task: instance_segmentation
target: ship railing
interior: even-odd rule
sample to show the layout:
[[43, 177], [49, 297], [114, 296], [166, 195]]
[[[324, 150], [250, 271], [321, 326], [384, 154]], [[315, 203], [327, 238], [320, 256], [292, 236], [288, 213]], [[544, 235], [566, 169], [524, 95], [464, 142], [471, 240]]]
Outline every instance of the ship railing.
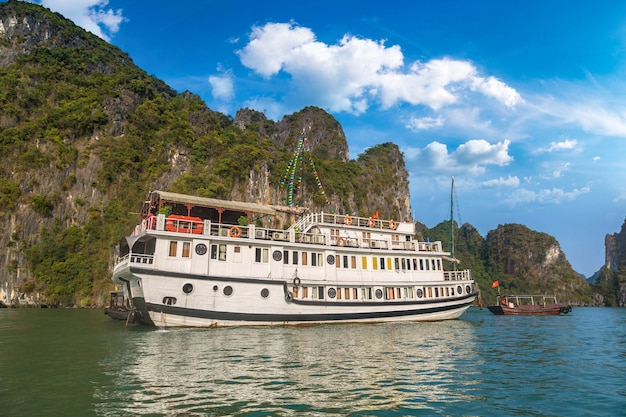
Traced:
[[130, 261], [131, 263], [142, 264], [152, 265], [154, 262], [154, 255], [148, 254], [131, 253], [130, 256]]
[[120, 256], [118, 257], [115, 262], [115, 265], [126, 262], [129, 259], [130, 255], [131, 254], [126, 254], [122, 256]]
[[358, 227], [365, 227], [373, 229], [388, 229], [395, 230], [399, 225], [398, 221], [388, 220], [383, 220], [372, 217], [365, 217], [353, 216], [345, 214], [322, 213], [313, 213], [303, 216], [295, 225], [301, 230], [306, 230], [306, 228], [312, 224], [339, 225]]
[[469, 270], [465, 270], [461, 271], [444, 271], [444, 280], [449, 281], [464, 281], [471, 280], [471, 271]]

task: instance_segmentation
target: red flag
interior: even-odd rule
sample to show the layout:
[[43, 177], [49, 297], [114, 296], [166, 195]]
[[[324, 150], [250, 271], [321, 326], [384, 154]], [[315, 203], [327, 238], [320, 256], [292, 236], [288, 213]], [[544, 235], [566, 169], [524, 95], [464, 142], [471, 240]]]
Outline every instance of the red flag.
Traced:
[[499, 281], [494, 281], [492, 284], [492, 288], [500, 287], [499, 286]]
[[372, 218], [376, 220], [376, 218], [377, 220], [379, 215], [378, 211], [376, 211]]

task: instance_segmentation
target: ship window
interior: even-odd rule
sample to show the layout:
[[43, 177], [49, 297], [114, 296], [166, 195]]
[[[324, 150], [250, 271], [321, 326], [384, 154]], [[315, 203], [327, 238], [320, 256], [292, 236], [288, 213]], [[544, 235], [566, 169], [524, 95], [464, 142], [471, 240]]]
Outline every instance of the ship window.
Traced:
[[316, 256], [318, 256], [318, 266], [323, 266], [323, 255], [324, 254], [320, 253]]
[[426, 266], [426, 270], [429, 270], [430, 268], [429, 266], [430, 264], [428, 259], [426, 259], [425, 266]]
[[219, 247], [219, 254], [218, 259], [221, 261], [226, 261], [226, 245], [224, 244], [220, 244]]
[[231, 296], [233, 293], [233, 288], [230, 286], [226, 286], [223, 288], [223, 292], [225, 296]]
[[358, 290], [357, 288], [353, 288], [353, 299], [356, 299], [354, 300], [358, 299]]
[[410, 299], [414, 298], [414, 296], [413, 287], [405, 287], [404, 290], [404, 297], [408, 299]]
[[[395, 269], [398, 270], [400, 269], [400, 265], [399, 258], [394, 258], [394, 261]], [[402, 269], [406, 269], [404, 267], [404, 265]]]
[[380, 258], [380, 269], [383, 270], [385, 269], [385, 258]]
[[177, 252], [177, 241], [170, 241], [169, 244], [169, 256], [174, 257], [176, 256]]
[[449, 293], [449, 288], [447, 287], [446, 286], [445, 291], [447, 298], [450, 294]]
[[429, 287], [428, 290], [428, 297], [431, 298], [432, 298], [432, 288]]
[[363, 256], [362, 259], [362, 268], [363, 270], [367, 270], [368, 268], [367, 261], [367, 257]]
[[356, 269], [357, 265], [355, 264], [357, 263], [356, 260], [356, 256], [351, 256], [351, 267], [352, 269]]
[[261, 297], [264, 298], [268, 298], [269, 294], [269, 290], [267, 288], [263, 288], [260, 293]]
[[433, 259], [431, 260], [432, 264], [432, 270], [435, 270], [436, 269], [435, 264], [435, 259]]
[[298, 263], [298, 253], [297, 251], [293, 251], [292, 264], [297, 265]]
[[[255, 262], [260, 263], [268, 263], [269, 261], [269, 249], [267, 248], [256, 248], [255, 251]], [[279, 253], [280, 255], [280, 252], [276, 252]]]
[[435, 289], [435, 297], [439, 297], [439, 289], [437, 286]]
[[285, 250], [283, 252], [283, 260], [284, 264], [289, 264], [289, 251]]
[[451, 291], [451, 295], [454, 296], [455, 295], [455, 291], [453, 286], [450, 290]]
[[441, 260], [437, 259], [437, 269], [439, 270], [443, 269], [441, 267]]
[[461, 286], [457, 286], [457, 292], [460, 296], [462, 293], [462, 288]]
[[389, 268], [386, 268], [390, 270], [394, 269], [392, 267], [392, 260], [391, 258], [387, 258], [387, 267]]
[[312, 252], [311, 255], [311, 265], [313, 266], [317, 266], [318, 254], [314, 252]]
[[182, 255], [183, 258], [188, 258], [191, 256], [191, 252], [190, 247], [191, 249], [191, 243], [189, 242], [183, 242]]
[[424, 270], [424, 266], [423, 259], [420, 259], [419, 262], [419, 267], [420, 265], [419, 269], [421, 270]]
[[[335, 260], [336, 268], [340, 268], [341, 267], [340, 262], [340, 257], [339, 255], [335, 255]], [[328, 255], [331, 256], [333, 255]]]
[[349, 288], [345, 288], [344, 292], [345, 294], [345, 298], [346, 300], [350, 299], [350, 290]]
[[298, 298], [298, 288], [299, 287], [295, 286], [293, 287], [292, 288], [292, 293], [294, 298]]
[[378, 288], [375, 291], [375, 295], [377, 299], [381, 299], [383, 297], [383, 293], [382, 289]]
[[324, 299], [324, 287], [320, 286], [319, 288], [318, 286], [318, 291], [319, 299]]
[[190, 283], [185, 283], [182, 288], [182, 291], [186, 294], [190, 294], [193, 290], [193, 285]]
[[302, 290], [302, 298], [307, 298], [308, 296], [308, 287], [303, 287]]
[[308, 261], [308, 253], [306, 252], [302, 252], [301, 257], [301, 265], [307, 265]]
[[240, 253], [241, 251], [241, 247], [239, 246], [235, 246], [234, 249], [234, 253]]
[[419, 287], [416, 291], [416, 294], [418, 298], [422, 298], [424, 294], [422, 289], [420, 288]]
[[407, 258], [406, 260], [404, 258], [403, 261], [403, 268], [404, 270], [404, 265], [406, 261], [406, 265], [406, 266], [408, 270], [411, 270], [411, 260]]
[[373, 258], [373, 270], [377, 270], [378, 268], [378, 258], [374, 257]]
[[412, 259], [413, 263], [413, 269], [416, 270], [418, 269], [417, 264], [417, 259], [415, 258]]
[[344, 255], [343, 258], [343, 268], [348, 268], [348, 256]]
[[401, 290], [398, 286], [398, 288], [396, 288], [396, 298], [399, 299], [401, 298]]

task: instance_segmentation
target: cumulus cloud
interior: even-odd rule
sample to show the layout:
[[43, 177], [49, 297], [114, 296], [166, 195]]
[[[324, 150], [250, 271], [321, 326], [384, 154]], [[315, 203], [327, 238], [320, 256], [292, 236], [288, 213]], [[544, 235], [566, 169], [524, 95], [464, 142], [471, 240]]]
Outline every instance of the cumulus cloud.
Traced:
[[547, 148], [540, 148], [535, 152], [538, 153], [551, 152], [563, 150], [568, 150], [575, 149], [578, 143], [576, 140], [568, 140], [570, 139], [558, 142], [551, 142]]
[[591, 188], [588, 186], [585, 187], [568, 191], [559, 188], [547, 189], [536, 191], [529, 190], [525, 188], [521, 188], [514, 191], [510, 194], [506, 200], [507, 204], [512, 205], [531, 203], [544, 204], [559, 204], [563, 202], [570, 202], [582, 195], [590, 192]]
[[516, 176], [510, 176], [506, 177], [508, 178], [500, 177], [496, 179], [487, 180], [480, 183], [481, 188], [515, 188], [519, 186], [520, 182], [519, 178]]
[[427, 171], [433, 173], [449, 173], [460, 172], [474, 174], [479, 174], [484, 172], [486, 166], [491, 165], [504, 166], [513, 161], [513, 157], [508, 153], [508, 149], [510, 142], [506, 140], [493, 144], [490, 143], [485, 140], [471, 140], [461, 145], [454, 151], [449, 154], [447, 145], [437, 142], [432, 142], [422, 149], [410, 148], [403, 151], [411, 165], [410, 169]]
[[125, 20], [120, 9], [115, 10], [107, 8], [108, 0], [40, 0], [39, 4], [61, 14], [65, 17], [71, 20], [77, 25], [105, 40], [109, 41], [111, 36], [118, 32], [121, 23]]
[[512, 107], [522, 101], [521, 96], [512, 88], [493, 77], [481, 77], [472, 62], [447, 58], [435, 59], [425, 62], [416, 61], [405, 66], [403, 53], [398, 45], [386, 46], [383, 42], [346, 35], [336, 44], [331, 45], [318, 41], [311, 30], [292, 23], [269, 23], [261, 27], [253, 27], [248, 44], [237, 52], [242, 64], [264, 77], [269, 78], [283, 72], [289, 76], [294, 88], [302, 93], [314, 90], [318, 104], [332, 111], [343, 111], [360, 115], [375, 103], [386, 109], [399, 104], [422, 105], [435, 110], [459, 102], [467, 93], [478, 92], [495, 99], [506, 107]]
[[212, 88], [211, 93], [214, 99], [229, 100], [234, 97], [234, 87], [231, 73], [218, 76], [210, 76], [208, 80]]
[[430, 129], [442, 126], [444, 122], [443, 118], [439, 117], [436, 118], [426, 117], [421, 118], [413, 117], [409, 119], [409, 120], [406, 126], [409, 130], [417, 131]]

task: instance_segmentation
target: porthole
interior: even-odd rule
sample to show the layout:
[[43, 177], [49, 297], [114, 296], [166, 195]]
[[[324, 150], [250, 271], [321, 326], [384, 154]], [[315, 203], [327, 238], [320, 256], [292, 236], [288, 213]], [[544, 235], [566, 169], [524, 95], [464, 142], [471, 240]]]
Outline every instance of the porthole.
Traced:
[[422, 298], [423, 296], [423, 290], [420, 288], [419, 287], [416, 291], [417, 296], [418, 298]]
[[269, 290], [266, 288], [264, 288], [262, 289], [260, 294], [262, 298], [268, 298], [269, 294]]
[[461, 286], [457, 286], [457, 292], [460, 296], [462, 293], [462, 288]]
[[195, 246], [195, 252], [199, 255], [203, 255], [207, 253], [207, 247], [205, 244], [201, 243]]
[[328, 294], [329, 298], [335, 298], [336, 296], [336, 289], [334, 288], [329, 288], [328, 290]]
[[162, 301], [164, 305], [175, 305], [177, 301], [176, 297], [164, 297]]
[[466, 289], [467, 294], [470, 294], [471, 292], [471, 287], [468, 285], [467, 284]]
[[233, 293], [233, 288], [230, 286], [225, 286], [223, 290], [224, 295], [227, 296], [231, 296]]
[[213, 288], [213, 291], [218, 291], [219, 287], [216, 285], [215, 285], [211, 288]]
[[273, 259], [276, 261], [281, 261], [282, 259], [282, 253], [281, 251], [275, 250], [272, 255]]
[[334, 265], [335, 263], [335, 259], [334, 255], [328, 255], [327, 258], [327, 263], [330, 265]]
[[190, 283], [185, 283], [182, 288], [182, 291], [186, 294], [190, 294], [193, 290], [193, 285]]
[[383, 297], [383, 293], [382, 289], [378, 288], [377, 290], [376, 288], [375, 295], [377, 299], [381, 299]]

